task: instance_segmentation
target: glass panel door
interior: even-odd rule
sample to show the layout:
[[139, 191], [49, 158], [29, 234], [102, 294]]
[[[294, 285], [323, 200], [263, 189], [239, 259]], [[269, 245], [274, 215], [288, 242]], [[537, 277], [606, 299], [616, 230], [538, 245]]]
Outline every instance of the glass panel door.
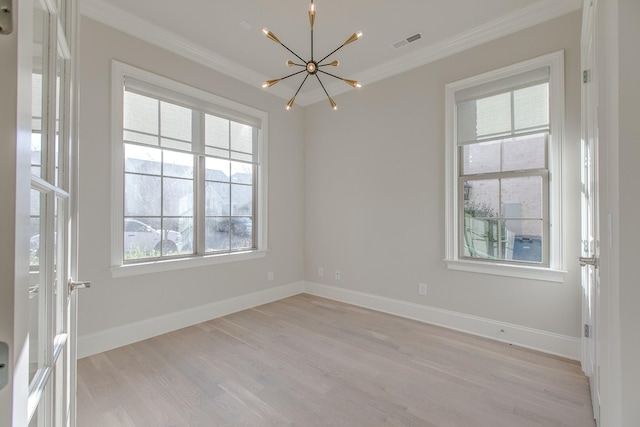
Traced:
[[72, 50], [67, 39], [76, 5], [70, 0], [45, 1], [34, 0], [33, 19], [32, 118], [31, 158], [30, 261], [29, 312], [29, 353], [30, 357], [28, 413], [30, 427], [75, 426], [72, 401], [75, 395], [73, 380], [75, 363], [72, 347], [74, 340], [70, 333], [73, 304], [68, 285], [73, 248], [70, 242], [70, 225], [72, 221], [70, 177], [71, 129]]

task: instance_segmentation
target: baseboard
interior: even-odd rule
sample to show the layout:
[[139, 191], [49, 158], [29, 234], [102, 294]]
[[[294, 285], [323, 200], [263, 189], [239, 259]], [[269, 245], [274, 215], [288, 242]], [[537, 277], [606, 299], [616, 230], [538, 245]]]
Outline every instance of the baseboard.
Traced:
[[287, 285], [232, 298], [157, 317], [152, 318], [78, 337], [78, 358], [86, 357], [186, 327], [285, 298], [302, 293], [304, 289], [304, 283], [295, 283]]
[[579, 361], [581, 356], [581, 339], [498, 321], [413, 303], [311, 282], [299, 282], [220, 301], [94, 333], [78, 337], [78, 359], [89, 356], [223, 316], [302, 293], [306, 293], [379, 311], [472, 334]]
[[571, 359], [579, 361], [581, 357], [581, 340], [578, 338], [535, 329], [465, 314], [375, 295], [352, 291], [336, 287], [306, 282], [304, 288], [306, 293], [375, 310], [472, 334]]

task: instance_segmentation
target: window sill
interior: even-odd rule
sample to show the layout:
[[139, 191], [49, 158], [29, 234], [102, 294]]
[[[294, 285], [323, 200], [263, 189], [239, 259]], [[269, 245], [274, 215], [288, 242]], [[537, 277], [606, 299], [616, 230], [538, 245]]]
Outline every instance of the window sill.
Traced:
[[201, 267], [226, 263], [258, 259], [266, 257], [267, 251], [265, 250], [250, 251], [226, 254], [221, 254], [200, 256], [196, 256], [185, 258], [161, 260], [141, 263], [127, 264], [111, 267], [111, 273], [113, 278], [117, 278], [163, 272], [184, 269]]
[[542, 281], [564, 283], [567, 271], [549, 268], [495, 263], [489, 263], [466, 260], [457, 260], [445, 259], [448, 269], [453, 270], [484, 274], [512, 277]]

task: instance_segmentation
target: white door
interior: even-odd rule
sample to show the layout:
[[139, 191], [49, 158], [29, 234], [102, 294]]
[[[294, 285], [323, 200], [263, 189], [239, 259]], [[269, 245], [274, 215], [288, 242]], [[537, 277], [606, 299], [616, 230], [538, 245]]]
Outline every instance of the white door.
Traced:
[[14, 88], [14, 98], [6, 99], [3, 108], [13, 119], [11, 128], [14, 157], [3, 158], [3, 166], [14, 164], [12, 170], [16, 198], [3, 197], [2, 214], [13, 211], [13, 277], [3, 274], [3, 295], [10, 295], [12, 317], [0, 329], [0, 337], [7, 335], [13, 337], [8, 343], [7, 385], [0, 392], [0, 425], [23, 427], [75, 426], [76, 298], [73, 289], [79, 284], [69, 281], [76, 269], [74, 181], [73, 176], [76, 140], [75, 32], [77, 28], [77, 6], [75, 0], [14, 0], [9, 7], [14, 17], [12, 32], [6, 36], [12, 50], [3, 50], [3, 59], [14, 71], [2, 75], [16, 78], [8, 84]]
[[599, 422], [599, 387], [598, 338], [597, 319], [599, 307], [599, 273], [598, 262], [599, 258], [598, 179], [598, 169], [597, 86], [595, 41], [596, 31], [595, 21], [597, 0], [586, 0], [583, 8], [582, 61], [583, 76], [582, 95], [582, 141], [581, 145], [582, 165], [581, 241], [582, 245], [580, 263], [582, 267], [583, 311], [584, 336], [583, 341], [583, 370], [589, 378], [595, 419]]

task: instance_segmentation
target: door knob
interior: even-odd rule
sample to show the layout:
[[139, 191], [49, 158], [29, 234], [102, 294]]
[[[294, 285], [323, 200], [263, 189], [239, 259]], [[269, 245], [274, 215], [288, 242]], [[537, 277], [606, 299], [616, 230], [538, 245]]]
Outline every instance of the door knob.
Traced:
[[74, 281], [70, 278], [68, 283], [69, 287], [69, 293], [71, 293], [77, 289], [86, 289], [91, 287], [91, 282], [89, 281]]

